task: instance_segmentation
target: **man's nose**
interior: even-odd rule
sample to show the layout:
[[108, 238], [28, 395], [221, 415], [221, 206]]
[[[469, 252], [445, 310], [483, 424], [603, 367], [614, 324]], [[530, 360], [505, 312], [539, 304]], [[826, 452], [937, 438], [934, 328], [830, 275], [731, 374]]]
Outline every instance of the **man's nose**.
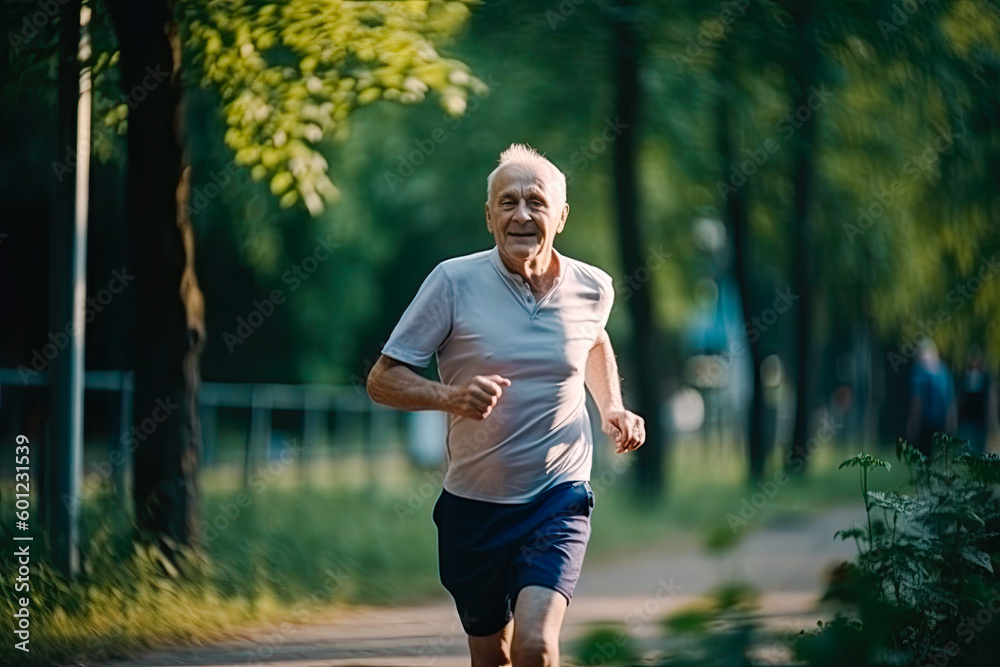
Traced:
[[514, 213], [514, 220], [518, 222], [525, 222], [531, 219], [531, 214], [526, 202], [522, 200], [518, 205]]

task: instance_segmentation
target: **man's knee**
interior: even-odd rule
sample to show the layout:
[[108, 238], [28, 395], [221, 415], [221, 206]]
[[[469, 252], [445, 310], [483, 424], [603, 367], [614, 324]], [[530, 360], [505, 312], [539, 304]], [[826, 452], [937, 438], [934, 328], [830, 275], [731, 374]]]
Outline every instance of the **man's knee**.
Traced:
[[469, 644], [472, 661], [472, 667], [503, 667], [511, 664], [510, 638], [510, 623], [502, 631], [486, 637], [479, 637], [469, 636]]
[[513, 661], [515, 665], [553, 665], [558, 654], [558, 635], [552, 632], [547, 633], [537, 627], [521, 632], [516, 630], [512, 648]]
[[497, 646], [489, 647], [470, 648], [472, 667], [506, 667], [511, 665], [511, 658], [510, 653], [506, 647]]
[[522, 654], [535, 655], [548, 652], [557, 646], [558, 640], [558, 636], [551, 636], [555, 633], [547, 633], [538, 628], [532, 628], [521, 632], [519, 631], [515, 633], [513, 651], [516, 654]]

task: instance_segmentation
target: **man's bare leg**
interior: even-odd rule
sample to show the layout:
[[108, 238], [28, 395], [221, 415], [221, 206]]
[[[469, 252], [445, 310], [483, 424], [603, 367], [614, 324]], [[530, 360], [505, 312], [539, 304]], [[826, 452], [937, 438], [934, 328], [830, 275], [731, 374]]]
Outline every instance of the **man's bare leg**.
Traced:
[[496, 633], [485, 637], [479, 637], [469, 636], [469, 643], [472, 667], [509, 667], [511, 663], [510, 654], [511, 640], [513, 632], [513, 622], [508, 622], [506, 626]]
[[539, 586], [527, 586], [519, 592], [514, 615], [514, 628], [512, 648], [513, 667], [559, 667], [559, 637], [563, 620], [568, 603], [565, 597], [557, 591]]

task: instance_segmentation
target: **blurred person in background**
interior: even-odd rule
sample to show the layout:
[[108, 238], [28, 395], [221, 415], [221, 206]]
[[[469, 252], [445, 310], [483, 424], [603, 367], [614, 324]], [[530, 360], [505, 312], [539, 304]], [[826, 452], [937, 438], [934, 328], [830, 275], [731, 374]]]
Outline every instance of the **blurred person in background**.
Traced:
[[[600, 411], [603, 431], [613, 436], [618, 454], [636, 449], [645, 442], [644, 420], [623, 407], [615, 354], [605, 328], [614, 299], [612, 280], [605, 271], [558, 253], [552, 245], [568, 216], [565, 175], [530, 147], [514, 144], [501, 154], [498, 167], [487, 178], [486, 225], [496, 244], [488, 250], [446, 260], [433, 269], [398, 322], [368, 378], [368, 393], [374, 401], [405, 410], [437, 410], [449, 413], [446, 476], [432, 515], [438, 530], [440, 580], [453, 597], [469, 641], [473, 667], [559, 665], [559, 637], [564, 615], [575, 588], [589, 537], [594, 495], [589, 483], [594, 442], [586, 406], [586, 386]], [[440, 383], [416, 373], [436, 357]]]
[[997, 394], [994, 378], [986, 371], [982, 350], [977, 346], [972, 346], [967, 355], [966, 366], [959, 384], [958, 413], [958, 436], [969, 442], [969, 450], [974, 453], [985, 453], [990, 432], [995, 429], [997, 414]]
[[933, 434], [939, 432], [955, 434], [956, 430], [957, 414], [953, 377], [946, 365], [940, 358], [936, 344], [927, 337], [920, 343], [916, 359], [912, 367], [909, 381], [910, 399], [910, 407], [907, 425], [907, 440], [927, 456], [932, 458]]

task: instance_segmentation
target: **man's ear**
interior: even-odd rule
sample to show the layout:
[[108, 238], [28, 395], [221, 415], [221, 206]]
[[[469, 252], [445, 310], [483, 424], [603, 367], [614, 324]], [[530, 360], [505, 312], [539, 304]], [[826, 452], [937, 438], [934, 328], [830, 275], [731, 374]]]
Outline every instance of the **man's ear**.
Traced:
[[491, 234], [493, 233], [490, 216], [489, 203], [487, 202], [484, 206], [486, 219], [486, 223], [487, 229]]
[[562, 232], [568, 217], [569, 209], [569, 204], [565, 202], [563, 209], [559, 225], [557, 229], [557, 233]]

